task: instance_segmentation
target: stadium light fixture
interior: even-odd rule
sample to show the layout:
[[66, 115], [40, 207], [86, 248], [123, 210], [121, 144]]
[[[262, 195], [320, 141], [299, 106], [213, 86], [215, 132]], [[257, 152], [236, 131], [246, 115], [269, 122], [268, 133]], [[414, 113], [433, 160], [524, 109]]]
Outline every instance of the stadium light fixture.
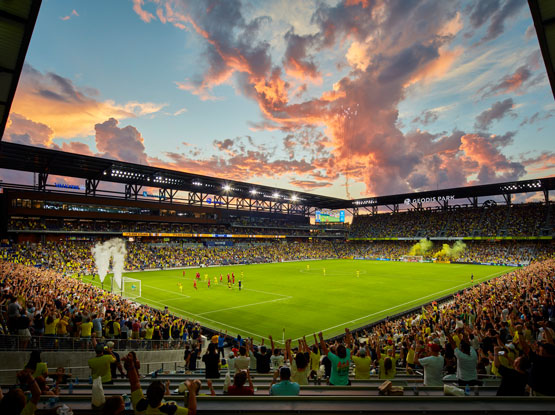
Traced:
[[231, 186], [227, 184], [226, 183], [223, 187], [223, 190], [227, 192], [231, 190]]
[[279, 198], [280, 196], [278, 192], [274, 192], [272, 196], [274, 197], [272, 198]]
[[251, 189], [250, 192], [252, 195], [256, 195], [257, 193], [256, 189]]
[[297, 201], [297, 199], [298, 199], [296, 195], [292, 195], [291, 198], [292, 201]]

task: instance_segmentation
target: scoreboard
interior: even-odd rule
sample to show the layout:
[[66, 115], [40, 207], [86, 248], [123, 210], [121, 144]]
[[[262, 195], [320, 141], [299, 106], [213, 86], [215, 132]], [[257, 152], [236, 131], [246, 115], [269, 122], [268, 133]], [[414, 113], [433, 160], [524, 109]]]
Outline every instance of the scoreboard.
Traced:
[[335, 211], [327, 211], [321, 210], [323, 211], [315, 211], [315, 223], [345, 223], [345, 210]]

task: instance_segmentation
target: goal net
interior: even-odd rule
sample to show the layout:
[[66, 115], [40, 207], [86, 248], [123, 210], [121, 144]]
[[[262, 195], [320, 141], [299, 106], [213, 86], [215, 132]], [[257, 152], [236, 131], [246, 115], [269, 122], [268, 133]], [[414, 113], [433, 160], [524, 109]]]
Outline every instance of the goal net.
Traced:
[[423, 262], [423, 256], [417, 256], [405, 255], [401, 257], [401, 260], [405, 262]]
[[136, 279], [128, 277], [123, 277], [123, 283], [122, 296], [126, 298], [134, 299], [140, 297], [141, 297], [141, 280]]

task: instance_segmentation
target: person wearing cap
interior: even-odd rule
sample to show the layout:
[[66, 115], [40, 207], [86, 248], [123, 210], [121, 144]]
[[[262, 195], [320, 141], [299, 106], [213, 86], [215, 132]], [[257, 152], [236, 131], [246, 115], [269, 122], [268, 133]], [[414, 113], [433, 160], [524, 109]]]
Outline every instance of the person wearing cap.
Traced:
[[373, 364], [369, 356], [367, 356], [366, 349], [361, 347], [358, 351], [357, 355], [352, 355], [351, 358], [355, 366], [355, 379], [370, 379], [370, 366]]
[[[291, 382], [291, 370], [287, 367], [283, 366], [278, 370], [275, 371], [273, 375], [272, 381], [270, 385], [269, 394], [276, 396], [292, 396], [299, 395], [300, 389], [299, 384], [295, 382]], [[280, 382], [276, 383], [278, 378], [279, 375]]]
[[105, 354], [105, 350], [104, 345], [100, 343], [96, 343], [96, 339], [97, 338], [93, 337], [93, 343], [96, 354], [96, 356], [88, 360], [88, 364], [91, 369], [91, 374], [92, 378], [101, 377], [102, 384], [108, 384], [113, 383], [110, 365], [116, 362], [116, 359], [111, 351], [107, 350], [109, 354]]
[[433, 343], [428, 345], [429, 355], [421, 358], [419, 357], [422, 351], [422, 346], [418, 346], [415, 355], [415, 364], [422, 366], [424, 369], [424, 386], [443, 386], [443, 380], [444, 357], [440, 355], [441, 347], [438, 343]]

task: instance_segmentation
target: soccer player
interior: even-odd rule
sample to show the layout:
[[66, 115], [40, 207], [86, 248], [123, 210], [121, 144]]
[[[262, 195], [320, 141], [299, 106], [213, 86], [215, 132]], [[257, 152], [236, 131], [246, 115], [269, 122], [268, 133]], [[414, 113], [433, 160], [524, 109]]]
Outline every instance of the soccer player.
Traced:
[[308, 263], [306, 266], [306, 270], [309, 271], [310, 270], [310, 266]]
[[182, 272], [182, 276], [185, 277], [186, 276], [186, 272], [184, 269]]
[[231, 280], [229, 272], [227, 275], [228, 284], [229, 284]]
[[472, 273], [471, 275], [471, 283], [473, 283], [474, 279], [474, 277]]
[[182, 294], [183, 291], [183, 286], [181, 282], [178, 282], [177, 284], [179, 289]]
[[360, 276], [360, 272], [358, 269], [356, 272], [356, 277], [359, 278]]
[[194, 289], [197, 290], [198, 289], [197, 286], [197, 282], [198, 281], [194, 280]]
[[323, 268], [323, 273], [324, 277], [326, 274], [326, 270], [327, 269]]
[[222, 278], [223, 278], [221, 273], [220, 276], [220, 282], [223, 282]]
[[235, 282], [235, 277], [233, 273], [232, 274], [232, 283], [234, 286]]
[[208, 279], [208, 274], [204, 274], [204, 280], [207, 281]]
[[200, 274], [198, 271], [196, 274], [196, 277], [199, 281], [200, 279]]
[[216, 276], [214, 276], [214, 284], [218, 284], [218, 281]]
[[228, 289], [232, 289], [231, 283], [232, 282], [228, 280]]
[[208, 278], [207, 283], [208, 288], [210, 288], [211, 284], [210, 279], [209, 280]]
[[238, 286], [240, 292], [242, 287], [242, 282], [239, 278], [238, 282]]

